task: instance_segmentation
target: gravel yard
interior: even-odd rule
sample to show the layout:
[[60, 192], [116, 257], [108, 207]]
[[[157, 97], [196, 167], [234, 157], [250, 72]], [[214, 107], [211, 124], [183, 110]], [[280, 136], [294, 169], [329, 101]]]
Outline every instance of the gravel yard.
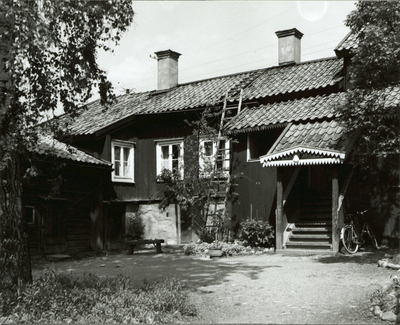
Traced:
[[[128, 255], [124, 252], [105, 254], [101, 256], [89, 256], [55, 262], [55, 267], [61, 271], [75, 274], [84, 273], [94, 273], [104, 276], [129, 275], [139, 287], [145, 281], [150, 282], [168, 277], [174, 277], [184, 281], [190, 292], [190, 299], [197, 305], [198, 317], [192, 323], [259, 323], [334, 324], [387, 323], [373, 316], [370, 310], [369, 296], [384, 284], [391, 282], [390, 275], [399, 275], [398, 271], [377, 267], [377, 261], [387, 254], [396, 254], [390, 250], [371, 251], [362, 251], [354, 255], [322, 256], [285, 256], [278, 254], [268, 254], [211, 259], [204, 257], [184, 256], [180, 247], [166, 247], [163, 254], [155, 254], [153, 250], [141, 250], [133, 255]], [[33, 263], [33, 276], [37, 277], [48, 262], [37, 260]]]

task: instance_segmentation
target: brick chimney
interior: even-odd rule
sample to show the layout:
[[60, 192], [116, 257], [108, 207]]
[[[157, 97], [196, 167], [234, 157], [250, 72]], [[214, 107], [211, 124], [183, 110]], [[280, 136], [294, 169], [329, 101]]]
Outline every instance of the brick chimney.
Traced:
[[283, 65], [297, 63], [301, 63], [301, 39], [303, 35], [300, 31], [295, 28], [286, 30], [278, 31], [277, 30], [276, 34], [279, 40], [278, 43], [278, 57], [279, 65]]
[[181, 54], [170, 50], [161, 51], [154, 52], [157, 57], [158, 65], [158, 75], [157, 90], [161, 90], [168, 89], [172, 88], [178, 85], [178, 59]]

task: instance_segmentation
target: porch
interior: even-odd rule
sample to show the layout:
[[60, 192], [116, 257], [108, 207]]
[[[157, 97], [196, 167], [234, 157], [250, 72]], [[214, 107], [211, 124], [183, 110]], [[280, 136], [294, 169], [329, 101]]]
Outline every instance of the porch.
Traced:
[[340, 230], [344, 223], [343, 203], [354, 169], [345, 163], [346, 154], [351, 145], [350, 141], [342, 137], [343, 129], [333, 120], [300, 123], [289, 123], [285, 129], [266, 155], [260, 157], [260, 161], [264, 167], [277, 167], [276, 204], [276, 252], [303, 254], [330, 253], [334, 254], [339, 251], [340, 237]]
[[331, 166], [316, 165], [312, 166], [279, 167], [277, 172], [276, 246], [277, 252], [297, 254], [307, 254], [330, 253], [334, 254], [339, 251], [340, 231], [344, 223], [343, 201], [353, 170], [350, 166]]

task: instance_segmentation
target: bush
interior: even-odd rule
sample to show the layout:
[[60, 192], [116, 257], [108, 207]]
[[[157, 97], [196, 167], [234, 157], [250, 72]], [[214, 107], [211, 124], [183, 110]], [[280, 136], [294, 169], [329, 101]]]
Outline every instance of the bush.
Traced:
[[272, 247], [273, 243], [271, 242], [274, 237], [273, 232], [273, 227], [266, 221], [250, 219], [246, 220], [241, 222], [240, 227], [239, 234], [239, 238], [252, 247]]
[[381, 288], [375, 291], [371, 297], [371, 301], [373, 306], [379, 306], [382, 312], [386, 312], [391, 311], [398, 316], [400, 313], [400, 306], [399, 302], [400, 296], [400, 281], [395, 275], [391, 284], [385, 285]]
[[128, 240], [138, 240], [143, 239], [143, 238], [145, 231], [145, 227], [140, 217], [136, 216], [132, 217], [127, 218], [127, 225], [126, 234], [124, 237]]
[[183, 250], [186, 255], [206, 255], [209, 250], [217, 248], [222, 250], [223, 256], [229, 256], [241, 254], [248, 254], [252, 252], [252, 247], [246, 246], [243, 242], [235, 241], [232, 243], [223, 242], [219, 241], [215, 241], [212, 243], [203, 243], [199, 244], [191, 243], [184, 246]]
[[174, 279], [169, 279], [138, 289], [132, 286], [128, 277], [121, 276], [113, 278], [101, 278], [95, 275], [87, 274], [82, 278], [57, 273], [54, 269], [47, 269], [40, 278], [29, 285], [20, 293], [19, 297], [11, 292], [1, 292], [0, 317], [0, 323], [8, 322], [13, 323], [79, 323], [83, 324], [92, 323], [162, 323], [178, 321], [186, 317], [196, 315], [195, 307], [188, 303], [188, 297], [181, 283]]

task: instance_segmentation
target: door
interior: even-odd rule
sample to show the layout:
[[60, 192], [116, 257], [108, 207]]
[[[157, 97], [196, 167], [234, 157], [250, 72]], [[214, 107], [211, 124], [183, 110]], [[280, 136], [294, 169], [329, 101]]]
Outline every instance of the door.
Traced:
[[61, 253], [66, 252], [67, 248], [66, 231], [66, 221], [67, 201], [56, 200], [58, 201], [48, 201], [44, 202], [42, 206], [39, 220], [40, 228], [41, 245], [43, 250], [45, 254]]

